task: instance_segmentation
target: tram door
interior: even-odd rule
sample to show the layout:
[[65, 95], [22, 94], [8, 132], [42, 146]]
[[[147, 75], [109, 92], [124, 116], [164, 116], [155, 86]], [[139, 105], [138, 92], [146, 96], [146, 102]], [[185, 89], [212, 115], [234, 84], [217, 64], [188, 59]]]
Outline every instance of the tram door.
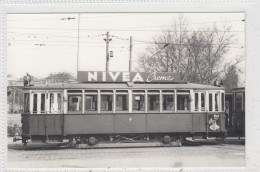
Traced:
[[233, 94], [231, 93], [226, 93], [225, 96], [225, 121], [226, 127], [227, 129], [233, 126], [233, 118], [232, 116], [233, 112], [232, 114], [233, 106], [233, 97], [232, 99]]

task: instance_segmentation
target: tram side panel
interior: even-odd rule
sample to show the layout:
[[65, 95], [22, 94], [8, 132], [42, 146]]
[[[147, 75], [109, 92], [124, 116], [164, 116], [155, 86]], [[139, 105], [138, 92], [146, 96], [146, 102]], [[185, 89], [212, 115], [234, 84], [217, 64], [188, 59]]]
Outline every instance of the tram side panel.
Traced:
[[65, 136], [69, 135], [86, 134], [109, 134], [114, 133], [114, 115], [112, 114], [103, 114], [105, 115], [99, 114], [92, 115], [80, 114], [65, 114], [64, 117], [64, 134]]

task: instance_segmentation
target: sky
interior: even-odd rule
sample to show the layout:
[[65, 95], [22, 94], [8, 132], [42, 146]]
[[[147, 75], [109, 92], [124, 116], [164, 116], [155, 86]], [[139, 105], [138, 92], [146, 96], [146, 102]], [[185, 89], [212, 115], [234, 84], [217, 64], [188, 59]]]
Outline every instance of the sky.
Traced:
[[[34, 76], [43, 78], [48, 76], [50, 73], [67, 72], [71, 73], [76, 76], [77, 69], [87, 71], [105, 71], [106, 67], [106, 44], [104, 40], [106, 32], [109, 32], [111, 40], [108, 50], [113, 51], [113, 56], [110, 60], [109, 67], [111, 71], [128, 71], [129, 65], [129, 39], [131, 35], [133, 39], [132, 60], [133, 58], [133, 71], [137, 66], [136, 62], [138, 55], [148, 46], [153, 42], [153, 38], [161, 33], [161, 30], [168, 28], [179, 15], [183, 15], [188, 22], [189, 30], [195, 31], [201, 28], [215, 25], [221, 28], [224, 24], [232, 26], [232, 32], [236, 34], [237, 44], [231, 47], [230, 51], [225, 57], [224, 62], [233, 63], [237, 57], [241, 57], [245, 58], [245, 24], [242, 20], [246, 19], [244, 13], [148, 13], [75, 13], [71, 14], [66, 13], [62, 14], [7, 14], [7, 74], [10, 74], [17, 78], [24, 76], [27, 72]], [[242, 85], [245, 79], [245, 59], [238, 65], [242, 72], [239, 77]]]

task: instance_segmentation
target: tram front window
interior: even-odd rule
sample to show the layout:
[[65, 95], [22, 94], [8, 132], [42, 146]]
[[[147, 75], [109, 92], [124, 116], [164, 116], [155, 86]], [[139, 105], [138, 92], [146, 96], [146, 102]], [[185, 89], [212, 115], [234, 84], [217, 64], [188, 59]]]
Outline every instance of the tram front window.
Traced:
[[41, 113], [45, 113], [45, 94], [41, 94]]
[[97, 95], [86, 95], [85, 98], [85, 110], [88, 111], [97, 111]]
[[198, 98], [198, 94], [200, 93], [195, 93], [195, 111], [198, 111], [199, 109], [199, 105], [198, 100], [199, 102]]
[[172, 95], [163, 95], [163, 110], [166, 111], [173, 111], [174, 109], [174, 96]]
[[209, 111], [212, 111], [213, 108], [211, 107], [213, 107], [212, 94], [211, 92], [209, 95]]
[[185, 111], [190, 110], [190, 102], [189, 95], [177, 95], [177, 110], [183, 111], [183, 110]]
[[68, 111], [71, 112], [81, 112], [82, 110], [82, 96], [78, 95], [72, 95], [68, 96]]
[[112, 111], [113, 101], [113, 96], [111, 95], [101, 95], [101, 111]]
[[204, 93], [201, 93], [201, 111], [205, 111], [205, 97]]
[[160, 106], [159, 95], [148, 95], [148, 110], [151, 111], [159, 111]]
[[34, 94], [33, 97], [33, 113], [37, 113], [37, 94]]
[[127, 111], [128, 109], [128, 95], [116, 95], [116, 111]]
[[218, 94], [216, 92], [215, 97], [215, 111], [218, 111], [218, 106], [219, 108], [218, 101]]
[[144, 102], [145, 98], [144, 100], [144, 95], [133, 95], [133, 111], [144, 111]]

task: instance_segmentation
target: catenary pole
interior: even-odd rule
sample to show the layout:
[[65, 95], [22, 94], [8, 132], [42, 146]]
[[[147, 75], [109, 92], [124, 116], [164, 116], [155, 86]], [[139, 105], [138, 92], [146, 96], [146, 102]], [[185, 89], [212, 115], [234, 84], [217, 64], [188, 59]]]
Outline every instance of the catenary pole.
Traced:
[[78, 15], [78, 35], [77, 39], [78, 37], [77, 44], [77, 79], [78, 77], [79, 63], [79, 37], [80, 39], [79, 35], [80, 27], [79, 29], [80, 25], [80, 12]]
[[133, 71], [132, 70], [132, 45], [133, 47], [132, 42], [132, 36], [130, 36], [130, 47], [129, 51], [130, 49], [129, 56], [129, 72]]
[[105, 38], [106, 44], [106, 72], [109, 72], [109, 40], [110, 42], [109, 37], [109, 32], [107, 32], [106, 35], [106, 40]]

